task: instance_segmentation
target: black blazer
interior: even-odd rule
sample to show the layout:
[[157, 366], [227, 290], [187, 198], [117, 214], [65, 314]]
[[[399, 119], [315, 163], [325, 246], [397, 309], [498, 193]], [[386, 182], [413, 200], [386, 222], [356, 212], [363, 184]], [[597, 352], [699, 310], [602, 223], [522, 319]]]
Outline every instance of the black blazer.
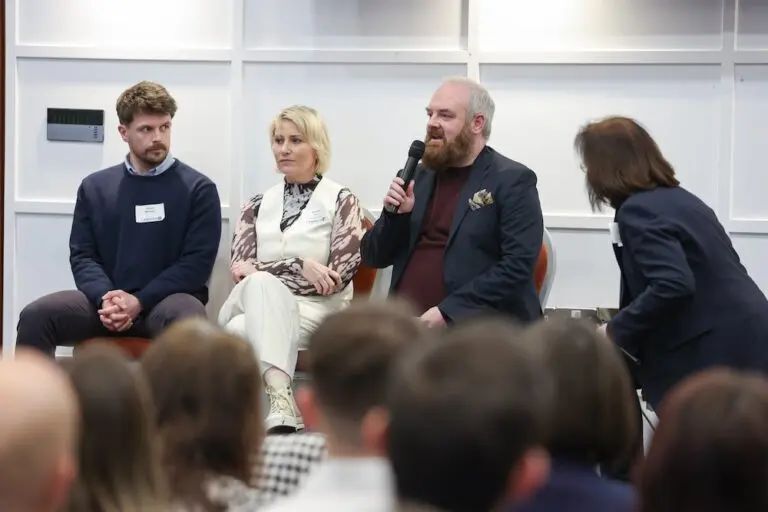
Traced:
[[647, 400], [655, 406], [670, 387], [689, 374], [708, 366], [723, 365], [748, 369], [768, 370], [768, 301], [741, 264], [728, 236], [711, 209], [695, 196], [681, 187], [658, 188], [633, 194], [615, 211], [621, 244], [613, 244], [621, 273], [620, 312], [608, 323], [608, 334], [620, 347], [639, 360], [636, 376]]
[[[444, 285], [447, 297], [437, 306], [448, 320], [453, 321], [482, 312], [495, 311], [506, 313], [525, 323], [541, 317], [541, 309], [533, 280], [533, 271], [542, 245], [543, 223], [536, 185], [536, 175], [528, 168], [503, 156], [486, 145], [474, 162], [467, 181], [459, 195], [444, 255]], [[391, 290], [396, 292], [405, 268], [417, 243], [425, 213], [435, 184], [435, 172], [419, 165], [414, 184], [415, 205], [411, 214], [391, 214], [384, 211], [370, 231], [363, 237], [361, 249], [362, 261], [367, 265], [379, 268], [393, 265]], [[492, 201], [480, 208], [470, 209], [470, 200], [480, 191], [489, 191]]]

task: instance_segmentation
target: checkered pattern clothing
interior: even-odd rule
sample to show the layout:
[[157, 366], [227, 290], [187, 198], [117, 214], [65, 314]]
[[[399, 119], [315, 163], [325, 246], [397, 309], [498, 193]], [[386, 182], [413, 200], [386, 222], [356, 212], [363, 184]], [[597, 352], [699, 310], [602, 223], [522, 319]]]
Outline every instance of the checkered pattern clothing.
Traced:
[[261, 500], [261, 504], [266, 504], [280, 497], [288, 496], [297, 490], [315, 467], [327, 457], [327, 453], [325, 437], [321, 434], [315, 433], [299, 433], [283, 435], [270, 435], [265, 438], [258, 455], [254, 461], [254, 469], [250, 484], [259, 490]]

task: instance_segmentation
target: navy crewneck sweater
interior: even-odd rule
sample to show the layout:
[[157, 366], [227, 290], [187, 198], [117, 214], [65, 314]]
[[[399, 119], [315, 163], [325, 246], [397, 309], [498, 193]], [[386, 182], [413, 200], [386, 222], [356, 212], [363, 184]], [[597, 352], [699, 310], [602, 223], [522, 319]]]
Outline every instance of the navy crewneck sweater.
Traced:
[[[177, 160], [168, 170], [157, 176], [130, 175], [124, 163], [91, 174], [83, 180], [78, 191], [70, 239], [70, 262], [76, 286], [98, 307], [104, 294], [111, 290], [120, 289], [137, 296], [145, 313], [166, 297], [174, 293], [190, 293], [206, 304], [208, 296], [206, 284], [213, 266], [221, 235], [221, 208], [216, 187], [210, 179]], [[165, 219], [157, 222], [137, 222], [136, 206], [164, 204]]]

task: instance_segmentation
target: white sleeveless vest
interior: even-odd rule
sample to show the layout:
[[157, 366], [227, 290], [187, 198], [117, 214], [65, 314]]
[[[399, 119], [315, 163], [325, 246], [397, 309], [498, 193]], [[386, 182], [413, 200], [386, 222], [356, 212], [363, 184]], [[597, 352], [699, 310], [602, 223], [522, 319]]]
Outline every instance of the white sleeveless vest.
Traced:
[[[309, 258], [327, 266], [330, 253], [332, 224], [336, 210], [337, 199], [342, 186], [324, 176], [316, 187], [298, 218], [284, 232], [279, 229], [283, 211], [284, 183], [282, 182], [268, 189], [263, 195], [255, 223], [258, 260], [263, 261], [272, 261], [290, 258]], [[342, 291], [332, 296], [337, 300], [351, 300], [353, 291], [351, 282]]]

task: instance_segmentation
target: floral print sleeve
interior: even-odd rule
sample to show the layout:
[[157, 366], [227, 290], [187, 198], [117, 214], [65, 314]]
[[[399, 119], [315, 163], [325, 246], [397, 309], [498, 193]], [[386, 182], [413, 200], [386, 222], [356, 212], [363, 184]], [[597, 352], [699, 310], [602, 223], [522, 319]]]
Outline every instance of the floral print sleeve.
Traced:
[[362, 211], [358, 198], [345, 188], [340, 191], [337, 199], [336, 212], [333, 220], [331, 238], [329, 267], [339, 273], [345, 287], [352, 280], [361, 261], [360, 246], [364, 232]]

